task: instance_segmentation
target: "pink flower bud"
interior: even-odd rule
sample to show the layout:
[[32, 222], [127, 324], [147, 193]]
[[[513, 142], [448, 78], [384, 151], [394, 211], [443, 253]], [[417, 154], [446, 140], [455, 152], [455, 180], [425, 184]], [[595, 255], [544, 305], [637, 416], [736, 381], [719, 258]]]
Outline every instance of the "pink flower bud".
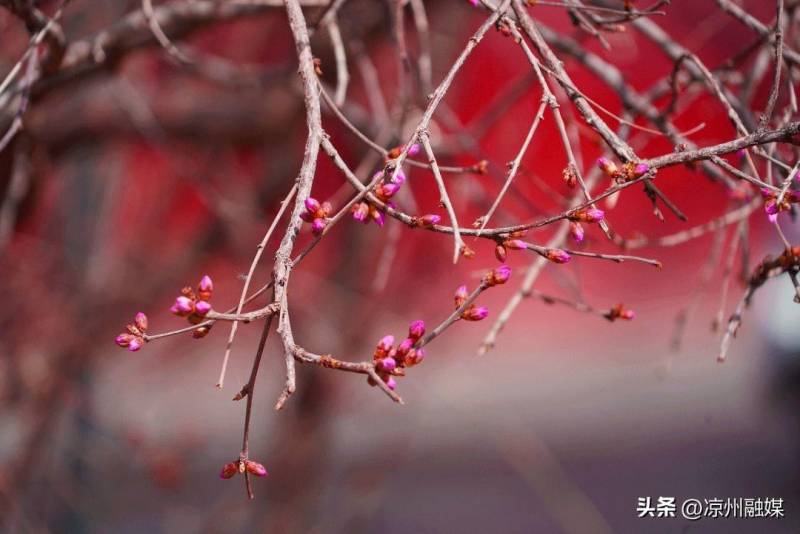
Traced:
[[399, 191], [400, 185], [393, 183], [387, 183], [383, 184], [376, 189], [376, 194], [381, 200], [385, 201], [391, 198]]
[[404, 365], [407, 367], [411, 367], [420, 363], [424, 360], [425, 354], [425, 350], [422, 348], [410, 351], [404, 358]]
[[382, 377], [388, 388], [393, 391], [396, 389], [396, 384], [397, 386], [396, 380], [391, 376], [387, 376], [384, 378]]
[[604, 212], [599, 209], [593, 208], [586, 211], [587, 222], [594, 223], [602, 221], [604, 218]]
[[407, 354], [411, 350], [413, 346], [417, 339], [411, 338], [406, 338], [399, 346], [398, 344], [397, 353], [399, 356], [403, 356]]
[[144, 343], [144, 339], [138, 336], [134, 336], [130, 341], [127, 347], [129, 351], [134, 352], [140, 350]]
[[187, 315], [193, 311], [193, 302], [188, 297], [184, 296], [178, 296], [171, 310], [174, 314], [181, 316]]
[[737, 157], [742, 158], [746, 157], [746, 150], [744, 149], [740, 149], [736, 151], [736, 153]]
[[455, 293], [455, 307], [457, 308], [464, 304], [467, 299], [469, 295], [466, 285], [463, 285], [458, 287]]
[[566, 251], [559, 249], [547, 249], [545, 255], [547, 259], [555, 263], [563, 264], [570, 261], [571, 257]]
[[504, 242], [503, 245], [507, 248], [513, 250], [524, 250], [528, 248], [524, 241], [517, 239], [512, 239]]
[[768, 214], [768, 219], [770, 223], [774, 224], [777, 222], [778, 214], [776, 213], [772, 214]]
[[135, 337], [134, 335], [127, 333], [123, 333], [118, 335], [115, 339], [115, 343], [119, 346], [125, 348], [123, 347], [128, 347], [130, 343]]
[[604, 218], [604, 211], [594, 208], [575, 211], [569, 214], [569, 220], [576, 222], [596, 223], [602, 221]]
[[367, 216], [369, 215], [370, 209], [368, 204], [363, 202], [355, 204], [352, 210], [353, 217], [356, 221], [364, 223], [367, 221]]
[[199, 316], [204, 316], [210, 311], [212, 307], [210, 303], [206, 301], [200, 300], [195, 303], [195, 311]]
[[148, 319], [146, 315], [142, 312], [138, 312], [135, 316], [134, 321], [135, 326], [143, 333], [147, 331], [148, 325]]
[[318, 211], [318, 216], [321, 218], [325, 218], [329, 216], [332, 212], [333, 209], [331, 203], [326, 201], [327, 202], [323, 202], [319, 210]]
[[424, 321], [420, 320], [416, 320], [410, 324], [408, 334], [410, 339], [416, 340], [422, 337], [425, 333], [425, 325]]
[[320, 205], [319, 201], [309, 196], [304, 202], [306, 210], [311, 214], [315, 216], [320, 209], [321, 205]]
[[[208, 293], [210, 298], [210, 295], [213, 291], [213, 281], [209, 275], [204, 275], [201, 279], [198, 285], [198, 292], [203, 293]], [[203, 297], [205, 301], [208, 298]]]
[[245, 460], [245, 468], [247, 472], [255, 476], [262, 477], [267, 476], [267, 471], [265, 467], [261, 464], [257, 462], [249, 460]]
[[370, 211], [370, 215], [378, 226], [381, 227], [385, 224], [385, 217], [384, 213], [377, 209], [373, 208]]
[[618, 172], [618, 169], [615, 163], [605, 157], [600, 157], [597, 161], [598, 167], [607, 175], [611, 176]]
[[315, 218], [312, 223], [311, 228], [313, 234], [318, 235], [322, 234], [327, 224], [326, 220], [319, 218]]
[[390, 373], [395, 370], [397, 365], [395, 359], [391, 357], [387, 357], [381, 359], [377, 361], [376, 368], [380, 371]]
[[233, 462], [224, 465], [220, 473], [220, 479], [230, 479], [238, 473], [238, 462]]
[[507, 253], [506, 249], [503, 245], [499, 244], [495, 247], [495, 255], [499, 262], [505, 262], [507, 258]]
[[572, 237], [577, 243], [581, 243], [584, 239], [585, 234], [583, 227], [579, 224], [581, 223], [573, 222], [570, 225], [570, 233]]
[[416, 156], [420, 151], [420, 146], [418, 143], [414, 143], [409, 147], [408, 154], [410, 156]]
[[510, 277], [512, 271], [510, 267], [506, 265], [501, 266], [496, 268], [486, 275], [485, 279], [486, 283], [490, 286], [500, 285], [506, 283]]
[[385, 335], [379, 342], [377, 346], [377, 350], [382, 352], [387, 353], [391, 350], [394, 343], [394, 336], [390, 335]]
[[399, 187], [401, 185], [406, 181], [406, 176], [402, 169], [400, 169], [395, 176], [394, 176], [390, 179], [390, 183], [395, 185]]
[[650, 171], [650, 166], [646, 163], [639, 163], [634, 166], [634, 174], [636, 178], [640, 177]]
[[421, 217], [420, 221], [423, 226], [431, 227], [440, 223], [441, 219], [439, 215], [432, 214], [428, 214]]
[[769, 215], [774, 215], [778, 213], [779, 209], [776, 199], [772, 199], [765, 202], [764, 206], [765, 212]]
[[461, 317], [468, 321], [479, 321], [485, 319], [488, 315], [488, 308], [484, 307], [477, 307], [473, 306], [464, 312]]
[[625, 320], [631, 320], [635, 319], [636, 313], [632, 310], [625, 310], [620, 313], [620, 318], [624, 319]]

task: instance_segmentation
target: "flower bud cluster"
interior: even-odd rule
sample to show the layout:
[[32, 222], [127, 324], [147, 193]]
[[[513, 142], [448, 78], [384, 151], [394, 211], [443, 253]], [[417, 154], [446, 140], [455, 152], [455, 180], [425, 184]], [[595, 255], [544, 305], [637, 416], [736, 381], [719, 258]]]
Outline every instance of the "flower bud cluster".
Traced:
[[139, 312], [135, 315], [133, 324], [127, 324], [125, 332], [119, 334], [115, 339], [115, 343], [119, 346], [127, 349], [132, 352], [139, 351], [146, 341], [145, 337], [148, 326], [148, 318], [143, 312]]
[[789, 210], [792, 204], [800, 202], [800, 193], [792, 190], [787, 190], [784, 194], [780, 202], [778, 202], [779, 192], [766, 188], [760, 189], [761, 195], [764, 200], [764, 208], [771, 221], [775, 221], [779, 212]]
[[220, 473], [220, 478], [225, 479], [229, 479], [238, 474], [243, 474], [246, 472], [254, 476], [263, 477], [268, 475], [266, 468], [261, 464], [257, 462], [249, 460], [238, 460], [224, 465]]
[[[489, 312], [488, 308], [483, 306], [476, 306], [475, 304], [471, 304], [460, 315], [461, 319], [469, 321], [479, 321], [484, 319], [488, 316]], [[454, 308], [457, 309], [464, 305], [469, 295], [468, 288], [464, 285], [457, 287], [454, 297]]]
[[319, 201], [309, 196], [305, 201], [305, 209], [300, 215], [301, 219], [311, 224], [312, 233], [319, 235], [323, 232], [328, 222], [328, 218], [332, 212], [332, 205], [328, 202], [320, 203]]
[[[382, 202], [391, 207], [395, 206], [390, 200], [399, 190], [407, 178], [401, 169], [393, 179], [390, 174], [387, 182], [385, 176], [383, 182], [379, 183], [373, 188], [372, 193]], [[354, 219], [359, 222], [366, 224], [372, 220], [381, 228], [385, 222], [385, 213], [364, 200], [355, 204], [352, 208], [352, 214]], [[387, 174], [386, 170], [380, 170], [378, 174]]]
[[[373, 360], [376, 372], [389, 389], [394, 390], [397, 385], [395, 377], [405, 376], [405, 369], [417, 365], [425, 359], [425, 349], [414, 347], [425, 333], [425, 323], [421, 320], [416, 320], [411, 323], [408, 330], [408, 337], [395, 347], [395, 338], [391, 335], [384, 336], [378, 343], [373, 354]], [[377, 385], [371, 378], [367, 380], [372, 386]]]
[[512, 232], [504, 237], [503, 241], [499, 243], [495, 248], [495, 255], [499, 262], [505, 262], [507, 257], [507, 250], [524, 250], [528, 248], [525, 242], [519, 238], [525, 235], [526, 231], [522, 230], [520, 231]]
[[649, 172], [651, 168], [647, 163], [639, 162], [640, 163], [628, 162], [619, 167], [612, 161], [604, 156], [597, 159], [597, 165], [604, 173], [612, 178], [617, 183], [625, 183], [639, 178]]
[[[204, 321], [205, 317], [212, 309], [210, 302], [213, 291], [213, 282], [209, 275], [204, 275], [198, 284], [196, 293], [189, 287], [184, 287], [181, 292], [170, 309], [172, 313], [181, 317], [186, 317], [190, 324], [198, 324]], [[210, 330], [210, 326], [201, 326], [193, 331], [193, 337], [197, 338], [201, 338], [206, 336]]]

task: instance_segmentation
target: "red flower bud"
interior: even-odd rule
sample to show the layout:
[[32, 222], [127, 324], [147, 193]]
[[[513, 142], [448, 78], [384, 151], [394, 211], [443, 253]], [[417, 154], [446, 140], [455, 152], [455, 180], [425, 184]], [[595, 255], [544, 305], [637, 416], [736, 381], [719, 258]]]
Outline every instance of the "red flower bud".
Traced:
[[496, 268], [491, 271], [484, 276], [484, 282], [490, 287], [503, 284], [509, 280], [512, 271], [510, 267], [506, 265], [501, 266]]
[[391, 376], [386, 375], [388, 376], [382, 378], [383, 380], [386, 384], [389, 389], [393, 391], [396, 389], [396, 384], [397, 386], [396, 380]]
[[192, 300], [185, 296], [178, 296], [171, 310], [175, 314], [181, 316], [187, 315], [193, 311], [194, 306]]
[[425, 350], [422, 348], [418, 349], [412, 350], [405, 355], [403, 362], [406, 367], [411, 367], [419, 364], [424, 360], [425, 354]]
[[211, 277], [205, 274], [201, 279], [198, 285], [198, 292], [200, 299], [205, 300], [209, 300], [213, 291], [213, 283]]
[[143, 333], [147, 331], [148, 325], [148, 319], [146, 315], [142, 312], [138, 312], [135, 316], [134, 321], [135, 326], [139, 329], [139, 331]]
[[597, 165], [603, 172], [609, 176], [615, 175], [618, 171], [616, 164], [612, 162], [612, 161], [605, 157], [600, 157], [597, 161]]
[[200, 339], [206, 336], [210, 331], [210, 327], [208, 326], [203, 326], [195, 329], [192, 333], [192, 337], [196, 339]]
[[524, 250], [528, 248], [525, 242], [519, 239], [512, 239], [504, 242], [503, 245], [507, 248], [513, 250]]
[[238, 462], [233, 462], [224, 465], [220, 473], [220, 479], [229, 479], [236, 475], [239, 471], [238, 466]]
[[311, 228], [313, 234], [318, 235], [322, 234], [327, 224], [326, 220], [319, 218], [315, 218], [312, 223]]
[[410, 324], [408, 336], [413, 340], [416, 340], [422, 337], [425, 333], [425, 325], [424, 321], [420, 320], [416, 320]]
[[563, 264], [570, 261], [571, 257], [566, 251], [559, 249], [547, 249], [545, 255], [547, 259], [555, 263]]
[[245, 468], [247, 472], [255, 476], [262, 477], [267, 476], [268, 473], [265, 467], [261, 464], [257, 462], [249, 460], [245, 460]]
[[115, 343], [119, 346], [124, 348], [128, 347], [130, 343], [135, 337], [133, 334], [123, 333], [118, 335], [115, 339]]
[[505, 262], [507, 257], [507, 253], [506, 249], [502, 244], [498, 244], [495, 248], [495, 255], [499, 262]]
[[304, 203], [307, 211], [310, 215], [316, 216], [321, 206], [318, 200], [308, 196]]
[[127, 347], [129, 351], [134, 352], [139, 351], [144, 344], [144, 339], [138, 336], [134, 336], [130, 341]]
[[367, 223], [367, 218], [370, 212], [370, 208], [368, 204], [363, 202], [359, 202], [353, 206], [352, 211], [353, 217], [357, 222]]
[[466, 285], [463, 285], [458, 287], [455, 293], [455, 307], [457, 308], [464, 304], [467, 299], [469, 294]]
[[199, 316], [204, 316], [213, 308], [209, 302], [202, 300], [195, 303], [195, 311]]
[[488, 315], [488, 308], [484, 307], [478, 307], [472, 306], [461, 315], [462, 318], [469, 321], [479, 321], [485, 319]]
[[401, 356], [405, 356], [412, 348], [416, 341], [416, 339], [408, 338], [401, 342], [398, 346], [396, 351], [397, 355]]
[[577, 243], [581, 243], [584, 239], [585, 234], [583, 227], [579, 224], [581, 223], [573, 222], [570, 225], [570, 233], [572, 237]]
[[388, 357], [377, 360], [376, 367], [377, 370], [383, 372], [390, 373], [396, 369], [397, 365], [396, 360], [391, 357]]
[[650, 166], [646, 163], [639, 163], [634, 166], [634, 171], [633, 171], [636, 178], [640, 177], [650, 171]]
[[428, 214], [420, 218], [420, 225], [430, 227], [440, 223], [441, 219], [439, 215], [432, 214]]

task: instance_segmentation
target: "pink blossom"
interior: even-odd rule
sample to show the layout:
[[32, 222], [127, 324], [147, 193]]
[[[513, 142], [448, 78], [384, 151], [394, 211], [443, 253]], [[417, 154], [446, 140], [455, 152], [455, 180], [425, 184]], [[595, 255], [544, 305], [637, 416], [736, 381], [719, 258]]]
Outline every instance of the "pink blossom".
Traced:
[[614, 163], [609, 159], [605, 157], [600, 157], [597, 161], [598, 167], [607, 175], [611, 176], [618, 172], [618, 169], [615, 163]]
[[635, 165], [634, 170], [634, 174], [637, 178], [645, 174], [650, 171], [650, 167], [648, 164], [644, 163], [639, 163]]
[[462, 314], [462, 318], [469, 321], [479, 321], [484, 319], [488, 316], [489, 310], [485, 307], [475, 307], [471, 307]]
[[267, 476], [267, 471], [265, 467], [261, 464], [257, 462], [249, 460], [245, 460], [245, 468], [247, 472], [255, 476], [262, 477]]
[[199, 292], [209, 293], [213, 292], [213, 282], [210, 276], [206, 274], [201, 279], [199, 283], [198, 288]]
[[547, 259], [555, 263], [563, 264], [569, 262], [572, 257], [566, 251], [559, 249], [547, 249], [545, 255]]
[[202, 300], [195, 302], [195, 311], [199, 316], [204, 316], [213, 308], [209, 302]]
[[238, 473], [238, 462], [233, 462], [224, 465], [220, 473], [220, 479], [230, 479]]
[[421, 224], [428, 227], [440, 224], [441, 218], [439, 215], [432, 214], [428, 214], [423, 216], [420, 220]]
[[425, 325], [424, 321], [420, 320], [416, 320], [410, 324], [409, 329], [408, 337], [414, 340], [421, 338], [425, 333]]
[[581, 243], [584, 239], [585, 234], [583, 227], [579, 224], [581, 223], [573, 222], [570, 225], [570, 233], [572, 237], [577, 243]]
[[182, 296], [177, 297], [171, 311], [177, 315], [181, 316], [186, 315], [192, 312], [194, 307], [192, 300], [187, 297], [182, 295]]
[[318, 218], [313, 220], [311, 228], [313, 233], [316, 235], [320, 235], [324, 230], [327, 224], [325, 220], [320, 218]]
[[134, 318], [134, 323], [137, 328], [143, 333], [147, 331], [148, 325], [148, 319], [146, 315], [142, 312], [138, 312]]
[[504, 242], [503, 245], [507, 248], [513, 250], [523, 250], [527, 249], [527, 244], [523, 241], [519, 239], [512, 239]]

